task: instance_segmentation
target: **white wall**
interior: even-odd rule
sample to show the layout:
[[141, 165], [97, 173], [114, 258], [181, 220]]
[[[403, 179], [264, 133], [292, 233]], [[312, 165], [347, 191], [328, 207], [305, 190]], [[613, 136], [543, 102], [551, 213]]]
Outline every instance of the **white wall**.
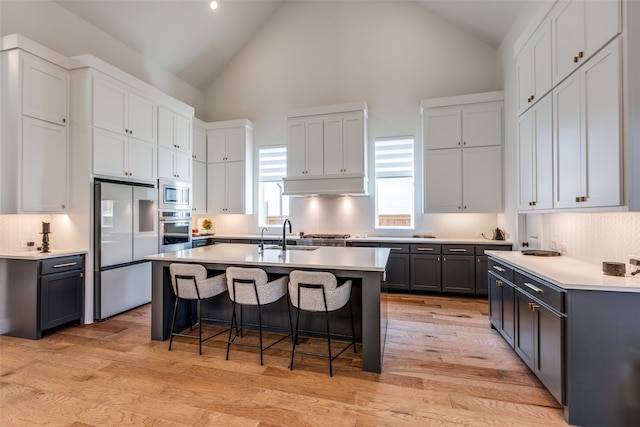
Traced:
[[[502, 90], [502, 74], [496, 50], [462, 32], [415, 2], [286, 2], [206, 91], [207, 121], [249, 118], [254, 122], [254, 137], [257, 145], [285, 144], [285, 116], [292, 109], [365, 100], [369, 108], [369, 159], [373, 159], [372, 142], [377, 137], [412, 135], [416, 138], [416, 208], [421, 210], [421, 160], [420, 99]], [[353, 197], [347, 210], [336, 198], [294, 199], [291, 205], [293, 227], [306, 232], [334, 232], [346, 230], [354, 233], [385, 234], [374, 230], [373, 197]], [[416, 221], [416, 229], [403, 234], [431, 231], [442, 237], [464, 233], [467, 237], [489, 230], [497, 224], [497, 215], [464, 215], [465, 221], [452, 220], [457, 226], [446, 226], [448, 215], [419, 215]], [[216, 218], [219, 232], [257, 232], [257, 217]], [[316, 207], [313, 215], [306, 216], [310, 203]]]
[[[516, 106], [515, 101], [516, 91], [514, 45], [540, 7], [546, 7], [545, 1], [530, 1], [522, 10], [499, 49], [504, 77], [505, 107], [505, 187], [506, 207], [504, 216], [500, 215], [500, 223], [504, 221], [506, 228], [519, 231], [513, 239], [518, 242], [528, 241], [537, 248], [551, 249], [551, 241], [556, 240], [558, 245], [566, 244], [568, 255], [588, 262], [599, 264], [603, 261], [629, 262], [629, 255], [640, 255], [640, 213], [619, 212], [615, 213], [558, 213], [517, 215], [517, 168]], [[532, 240], [531, 234], [538, 238]]]
[[84, 54], [91, 54], [154, 86], [160, 90], [196, 108], [196, 115], [201, 114], [204, 108], [204, 94], [116, 39], [49, 0], [7, 1], [0, 0], [0, 36], [17, 33], [22, 35], [68, 57]]

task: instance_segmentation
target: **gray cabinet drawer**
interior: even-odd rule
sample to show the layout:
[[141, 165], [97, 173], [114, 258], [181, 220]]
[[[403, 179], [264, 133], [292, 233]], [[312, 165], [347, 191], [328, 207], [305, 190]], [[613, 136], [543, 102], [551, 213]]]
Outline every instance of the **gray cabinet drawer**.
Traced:
[[437, 244], [411, 244], [410, 249], [411, 253], [422, 254], [441, 254], [441, 245]]
[[84, 257], [81, 255], [74, 255], [72, 256], [66, 256], [47, 259], [41, 261], [41, 275], [50, 274], [82, 269], [83, 267], [83, 261]]
[[474, 245], [459, 245], [442, 245], [442, 254], [457, 255], [475, 255]]
[[380, 247], [383, 248], [389, 248], [391, 249], [390, 254], [397, 253], [409, 253], [410, 246], [409, 244], [399, 243], [380, 243]]
[[565, 308], [565, 292], [547, 283], [535, 278], [531, 277], [516, 270], [515, 275], [515, 284], [524, 291], [558, 311], [564, 314]]
[[475, 255], [485, 255], [485, 250], [500, 251], [511, 251], [513, 246], [509, 245], [476, 245], [475, 248]]
[[512, 268], [507, 265], [490, 258], [488, 262], [488, 271], [493, 273], [508, 281], [513, 283], [514, 279], [514, 272], [513, 268]]

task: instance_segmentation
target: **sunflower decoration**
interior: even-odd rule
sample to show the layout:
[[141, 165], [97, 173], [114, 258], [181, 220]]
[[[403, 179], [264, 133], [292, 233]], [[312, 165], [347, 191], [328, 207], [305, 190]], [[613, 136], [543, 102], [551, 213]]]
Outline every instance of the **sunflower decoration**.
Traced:
[[202, 228], [205, 230], [210, 231], [212, 228], [213, 227], [213, 223], [211, 219], [205, 218], [202, 222]]

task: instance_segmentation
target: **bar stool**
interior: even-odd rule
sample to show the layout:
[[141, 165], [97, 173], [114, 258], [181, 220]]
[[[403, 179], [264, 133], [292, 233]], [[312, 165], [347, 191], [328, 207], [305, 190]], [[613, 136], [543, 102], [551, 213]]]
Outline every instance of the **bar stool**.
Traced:
[[[176, 336], [195, 338], [199, 338], [199, 354], [202, 355], [202, 342], [228, 331], [226, 329], [204, 339], [202, 337], [202, 320], [201, 301], [208, 299], [221, 294], [227, 290], [227, 286], [224, 273], [213, 277], [207, 278], [207, 271], [205, 267], [199, 264], [177, 263], [172, 263], [169, 267], [173, 291], [176, 298], [173, 313], [169, 351], [171, 350], [173, 337]], [[197, 306], [199, 331], [198, 335], [185, 334], [174, 332], [178, 305], [179, 300], [197, 301]], [[217, 320], [205, 318], [204, 320]]]
[[[293, 270], [289, 275], [290, 281], [288, 286], [291, 303], [297, 309], [296, 318], [296, 326], [294, 336], [290, 367], [292, 371], [295, 353], [325, 357], [329, 359], [330, 376], [332, 376], [332, 361], [352, 345], [356, 353], [355, 332], [353, 314], [351, 303], [352, 280], [347, 280], [338, 287], [336, 277], [332, 273], [324, 272]], [[299, 322], [299, 315], [301, 310], [312, 312], [325, 312], [328, 354], [307, 352], [296, 350], [298, 340]], [[348, 303], [349, 307], [352, 334], [350, 343], [333, 357], [331, 350], [331, 337], [329, 321], [329, 313], [343, 307]]]
[[[263, 351], [268, 349], [292, 335], [292, 327], [290, 307], [287, 301], [288, 315], [289, 319], [290, 333], [263, 348], [262, 325], [262, 307], [276, 302], [286, 295], [287, 291], [288, 276], [283, 276], [269, 282], [265, 271], [259, 268], [228, 267], [226, 271], [227, 283], [230, 298], [233, 303], [233, 308], [227, 348], [226, 358], [228, 361], [230, 346], [233, 344], [260, 348], [260, 365], [263, 365]], [[258, 306], [259, 345], [235, 341], [238, 336], [243, 337], [243, 327], [242, 306]], [[236, 319], [236, 305], [240, 305], [240, 323]], [[236, 332], [232, 338], [232, 331], [235, 325]]]

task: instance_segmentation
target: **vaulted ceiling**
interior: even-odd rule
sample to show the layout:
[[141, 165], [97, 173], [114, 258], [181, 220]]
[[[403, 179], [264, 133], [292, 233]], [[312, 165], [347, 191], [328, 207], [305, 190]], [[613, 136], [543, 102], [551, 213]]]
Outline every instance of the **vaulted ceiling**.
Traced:
[[[219, 0], [219, 8], [214, 11], [209, 8], [209, 0], [55, 0], [56, 3], [147, 57], [200, 91], [204, 91], [233, 58], [272, 16], [285, 1], [349, 1], [345, 0]], [[500, 44], [525, 0], [416, 0], [419, 4], [496, 49]]]

